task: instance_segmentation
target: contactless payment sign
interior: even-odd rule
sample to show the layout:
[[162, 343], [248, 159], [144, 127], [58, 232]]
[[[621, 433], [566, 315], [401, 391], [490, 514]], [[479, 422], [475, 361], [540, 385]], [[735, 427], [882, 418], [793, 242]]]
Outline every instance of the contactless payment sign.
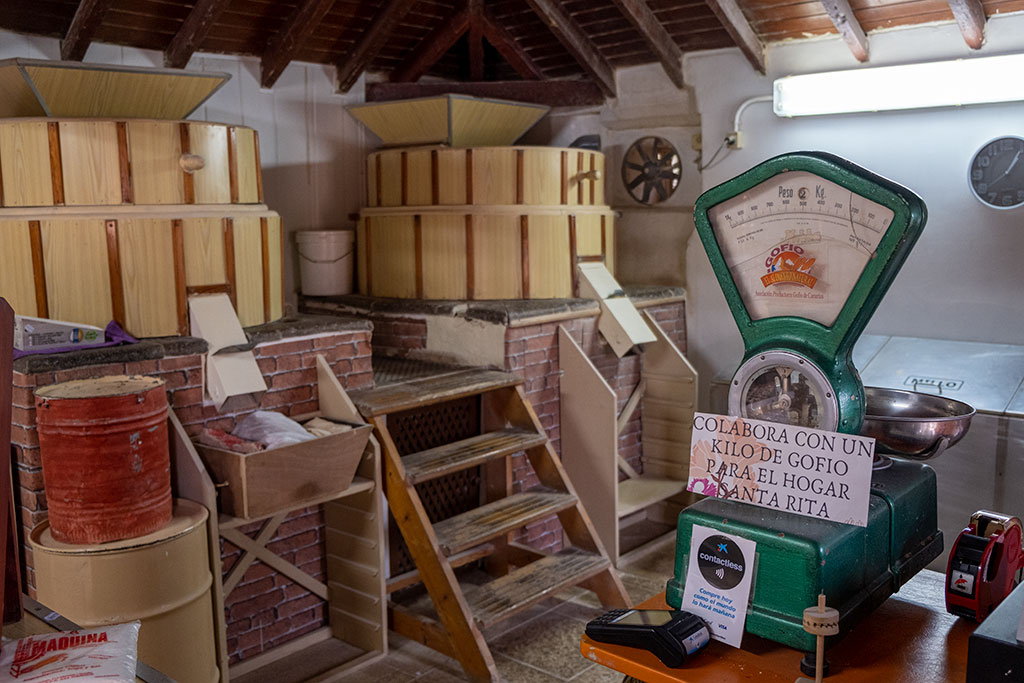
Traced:
[[740, 647], [752, 582], [756, 545], [753, 541], [698, 525], [693, 525], [688, 569], [681, 609], [697, 614], [708, 623], [712, 637], [735, 647]]

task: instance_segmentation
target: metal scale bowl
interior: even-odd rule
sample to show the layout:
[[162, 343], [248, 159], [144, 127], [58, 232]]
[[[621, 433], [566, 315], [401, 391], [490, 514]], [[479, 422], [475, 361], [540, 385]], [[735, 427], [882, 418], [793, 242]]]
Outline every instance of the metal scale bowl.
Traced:
[[967, 432], [975, 411], [970, 405], [950, 398], [923, 393], [874, 387], [865, 387], [866, 405], [864, 422], [861, 429], [861, 435], [876, 438], [875, 454], [889, 455], [916, 460], [926, 460], [937, 456], [960, 440]]
[[809, 652], [815, 649], [815, 637], [803, 630], [802, 614], [823, 592], [839, 614], [839, 638], [942, 552], [943, 540], [937, 521], [935, 472], [920, 460], [935, 456], [964, 435], [973, 414], [971, 407], [942, 397], [864, 387], [852, 360], [852, 348], [923, 230], [927, 213], [923, 202], [914, 192], [831, 154], [799, 151], [770, 159], [701, 195], [694, 210], [697, 230], [744, 343], [744, 356], [730, 383], [729, 414], [844, 433], [875, 436], [877, 453], [896, 456], [878, 458], [873, 474], [866, 528], [718, 498], [707, 498], [682, 511], [678, 520], [675, 572], [665, 591], [669, 605], [678, 609], [684, 593], [692, 526], [700, 525], [753, 540], [757, 546], [751, 601], [745, 622], [747, 632]]

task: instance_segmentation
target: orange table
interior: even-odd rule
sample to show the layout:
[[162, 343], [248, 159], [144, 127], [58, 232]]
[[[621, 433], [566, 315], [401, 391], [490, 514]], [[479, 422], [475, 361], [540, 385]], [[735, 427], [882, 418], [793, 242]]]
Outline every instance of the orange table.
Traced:
[[[965, 681], [968, 638], [977, 624], [950, 615], [944, 608], [944, 574], [924, 570], [859, 624], [826, 654], [832, 670], [827, 683], [940, 683]], [[580, 652], [590, 660], [648, 683], [680, 683], [757, 681], [761, 683], [793, 683], [801, 674], [798, 666], [803, 654], [788, 647], [745, 633], [742, 650], [714, 641], [680, 669], [668, 669], [652, 654], [644, 650], [594, 642], [585, 635], [581, 637]], [[663, 593], [641, 603], [638, 607], [650, 609], [667, 608]]]

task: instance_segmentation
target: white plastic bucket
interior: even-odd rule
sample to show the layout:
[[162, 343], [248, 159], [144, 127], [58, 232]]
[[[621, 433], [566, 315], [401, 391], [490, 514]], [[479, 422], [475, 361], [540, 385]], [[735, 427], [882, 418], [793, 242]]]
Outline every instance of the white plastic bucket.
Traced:
[[311, 231], [296, 231], [297, 249], [300, 261], [300, 288], [303, 295], [324, 296], [331, 296], [351, 293], [353, 288], [354, 239], [354, 231], [333, 230], [329, 231]]

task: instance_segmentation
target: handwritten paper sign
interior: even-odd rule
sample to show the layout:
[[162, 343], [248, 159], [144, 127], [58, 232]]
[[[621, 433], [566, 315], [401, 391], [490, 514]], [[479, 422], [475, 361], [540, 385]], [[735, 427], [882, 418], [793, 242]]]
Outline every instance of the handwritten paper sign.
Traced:
[[874, 442], [871, 438], [757, 420], [696, 412], [693, 423], [688, 491], [858, 526], [867, 526]]
[[708, 623], [711, 637], [740, 648], [752, 583], [756, 545], [754, 541], [698, 525], [693, 525], [687, 575], [681, 609], [697, 614]]

